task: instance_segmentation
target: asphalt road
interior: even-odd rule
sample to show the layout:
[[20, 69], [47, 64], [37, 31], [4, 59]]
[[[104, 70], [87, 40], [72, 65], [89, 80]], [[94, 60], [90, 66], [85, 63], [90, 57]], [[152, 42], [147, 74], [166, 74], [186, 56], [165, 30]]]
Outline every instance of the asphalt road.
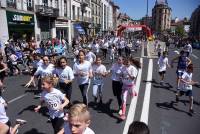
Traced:
[[[178, 104], [175, 104], [175, 90], [176, 92], [175, 79], [176, 79], [175, 68], [171, 69], [172, 68], [168, 69], [165, 82], [165, 86], [159, 86], [159, 79], [157, 71], [157, 65], [156, 63], [157, 59], [153, 59], [153, 74], [151, 84], [151, 89], [149, 110], [148, 119], [148, 124], [150, 128], [151, 134], [198, 134], [198, 129], [200, 122], [200, 104], [198, 103], [200, 100], [198, 96], [200, 95], [200, 86], [195, 86], [193, 87], [195, 103], [194, 106], [194, 110], [197, 112], [192, 116], [188, 115], [188, 98], [183, 96]], [[3, 96], [9, 103], [7, 114], [14, 125], [15, 118], [20, 118], [24, 119], [29, 122], [19, 129], [19, 134], [53, 134], [53, 130], [51, 125], [48, 121], [48, 117], [46, 108], [44, 108], [42, 113], [35, 113], [33, 110], [35, 106], [39, 103], [39, 99], [34, 97], [34, 92], [22, 86], [29, 80], [30, 76], [24, 75], [17, 76], [7, 77], [5, 81], [6, 86], [6, 90], [3, 94]], [[117, 112], [117, 101], [112, 92], [111, 81], [108, 76], [105, 80], [105, 84], [103, 94], [103, 104], [97, 104], [93, 103], [92, 93], [92, 89], [90, 87], [89, 96], [89, 107], [92, 117], [92, 122], [90, 127], [94, 130], [96, 134], [122, 134], [124, 129], [125, 121], [119, 120], [119, 116]], [[133, 116], [133, 120], [140, 120], [143, 107], [144, 96], [146, 89], [147, 78], [148, 70], [149, 58], [143, 56], [143, 64], [141, 81], [140, 86], [140, 91], [138, 95], [138, 100], [136, 106], [136, 112]], [[192, 79], [200, 81], [200, 55], [199, 50], [194, 50], [195, 56], [191, 57], [193, 62], [196, 68]], [[75, 81], [73, 84], [72, 101], [82, 101], [81, 93]], [[173, 51], [176, 49], [170, 49], [169, 60], [177, 54]], [[105, 62], [106, 67], [108, 68], [112, 65], [108, 59]], [[141, 51], [132, 54], [136, 57], [141, 57]], [[127, 112], [131, 101], [129, 97], [128, 103], [128, 107]]]

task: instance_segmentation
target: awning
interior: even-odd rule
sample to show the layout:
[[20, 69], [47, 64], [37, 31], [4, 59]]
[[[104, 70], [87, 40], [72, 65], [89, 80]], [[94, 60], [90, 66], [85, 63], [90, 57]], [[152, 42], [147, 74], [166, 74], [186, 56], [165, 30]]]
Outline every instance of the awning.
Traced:
[[85, 30], [83, 28], [80, 24], [74, 24], [75, 29], [77, 29], [77, 31], [81, 34], [85, 34]]

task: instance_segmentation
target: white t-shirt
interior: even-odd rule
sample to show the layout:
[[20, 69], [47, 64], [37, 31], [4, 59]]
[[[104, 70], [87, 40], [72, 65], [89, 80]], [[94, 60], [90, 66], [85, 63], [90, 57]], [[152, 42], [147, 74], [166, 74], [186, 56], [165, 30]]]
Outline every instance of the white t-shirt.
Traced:
[[63, 111], [59, 111], [58, 109], [60, 105], [61, 105], [64, 100], [65, 96], [65, 94], [63, 94], [60, 90], [53, 88], [53, 90], [51, 92], [43, 91], [41, 95], [41, 100], [44, 100], [47, 105], [49, 112], [50, 117], [53, 119], [56, 117], [62, 118], [63, 116], [64, 118], [64, 113]]
[[6, 112], [5, 108], [4, 103], [6, 103], [4, 99], [0, 96], [0, 122], [3, 123], [7, 123], [9, 120], [8, 115], [7, 117]]
[[45, 65], [43, 63], [41, 66], [40, 65], [34, 75], [36, 76], [40, 75], [39, 76], [43, 77], [52, 75], [54, 70], [54, 65], [52, 64]]
[[116, 63], [112, 65], [114, 66], [111, 67], [112, 74], [111, 78], [113, 78], [111, 79], [115, 81], [119, 81], [122, 79], [120, 79], [122, 75], [122, 71], [121, 71], [123, 67], [123, 65], [120, 65]]
[[85, 59], [91, 63], [93, 63], [96, 59], [96, 55], [92, 52], [90, 51], [86, 54]]
[[[102, 73], [106, 73], [107, 71], [106, 72], [106, 67], [105, 66], [101, 64], [102, 65], [97, 66], [99, 65], [94, 65], [92, 66], [92, 70], [94, 75], [93, 79], [93, 83], [99, 85], [103, 84], [103, 76], [101, 75]], [[100, 73], [101, 73], [101, 74], [97, 74]]]
[[97, 44], [92, 44], [92, 45], [91, 48], [92, 46], [92, 51], [96, 53], [100, 52], [99, 51], [99, 44], [95, 43]]
[[[77, 77], [77, 81], [79, 85], [88, 83], [89, 81], [89, 72], [92, 72], [92, 67], [90, 62], [85, 60], [81, 65], [79, 62], [76, 62], [73, 67], [73, 71], [75, 75], [76, 73], [78, 76]], [[81, 72], [85, 75], [82, 76], [78, 74]]]
[[159, 72], [166, 71], [166, 70], [168, 63], [168, 58], [166, 57], [161, 56], [158, 61], [159, 71]]
[[[182, 79], [188, 82], [191, 82], [192, 80], [192, 73], [189, 73], [185, 71], [184, 72], [182, 76]], [[185, 91], [190, 90], [192, 90], [192, 85], [185, 83], [181, 81], [180, 86], [181, 84], [180, 88], [181, 86], [181, 90]]]
[[131, 79], [130, 76], [136, 78], [137, 76], [138, 70], [136, 69], [137, 68], [131, 65], [128, 67], [124, 66], [122, 69], [122, 83], [125, 85], [130, 85], [134, 84], [135, 79]]
[[61, 68], [57, 68], [55, 69], [55, 73], [59, 78], [59, 82], [64, 83], [64, 80], [73, 80], [74, 78], [74, 74], [71, 68], [72, 67], [67, 66], [63, 69]]
[[[69, 124], [70, 123], [66, 122], [64, 124], [64, 134], [71, 134], [71, 130], [70, 129]], [[83, 133], [81, 134], [95, 134], [93, 130], [88, 127], [87, 127]]]

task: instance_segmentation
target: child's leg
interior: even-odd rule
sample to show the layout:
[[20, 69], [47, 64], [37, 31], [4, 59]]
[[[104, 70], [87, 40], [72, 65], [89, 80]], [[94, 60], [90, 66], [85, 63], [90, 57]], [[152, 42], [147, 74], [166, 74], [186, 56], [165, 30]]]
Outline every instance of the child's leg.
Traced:
[[193, 110], [193, 96], [189, 96], [189, 100], [190, 104], [189, 110]]
[[126, 104], [128, 92], [128, 89], [123, 89], [122, 94], [122, 102], [123, 100], [122, 105], [122, 115], [125, 115], [126, 111]]
[[93, 85], [93, 91], [94, 101], [97, 102], [97, 95], [98, 85]]

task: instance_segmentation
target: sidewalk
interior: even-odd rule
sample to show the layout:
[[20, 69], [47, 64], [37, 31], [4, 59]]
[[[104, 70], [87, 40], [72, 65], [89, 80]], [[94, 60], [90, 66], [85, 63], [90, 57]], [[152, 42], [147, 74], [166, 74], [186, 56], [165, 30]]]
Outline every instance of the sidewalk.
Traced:
[[[150, 58], [158, 58], [157, 52], [154, 51], [154, 45], [155, 41], [151, 41], [153, 42], [149, 42], [147, 46], [147, 51], [149, 59]], [[160, 46], [161, 44], [162, 52], [164, 51], [166, 46], [165, 47], [165, 42], [163, 42], [159, 41]]]

